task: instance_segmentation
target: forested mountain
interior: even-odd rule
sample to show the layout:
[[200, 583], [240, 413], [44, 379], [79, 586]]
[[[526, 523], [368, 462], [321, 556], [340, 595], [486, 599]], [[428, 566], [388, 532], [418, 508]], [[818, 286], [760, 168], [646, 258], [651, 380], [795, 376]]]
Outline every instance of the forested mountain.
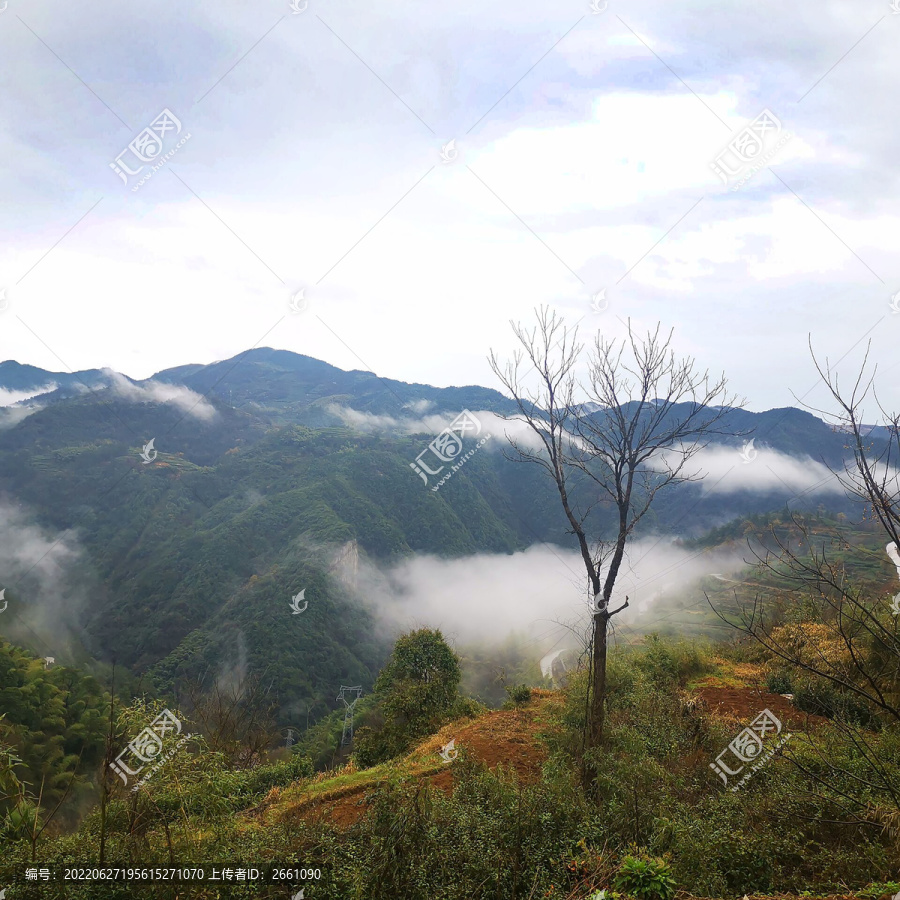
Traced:
[[[847, 437], [802, 410], [728, 411], [696, 460], [704, 477], [659, 493], [628, 547], [634, 557], [655, 557], [646, 579], [627, 559], [620, 579], [633, 601], [609, 654], [608, 742], [596, 748], [599, 792], [582, 795], [575, 758], [586, 734], [587, 677], [574, 628], [551, 617], [546, 586], [562, 579], [562, 601], [575, 607], [584, 576], [564, 563], [573, 538], [553, 486], [539, 468], [505, 456], [505, 429], [527, 439], [510, 400], [487, 388], [411, 385], [265, 348], [211, 366], [183, 366], [137, 382], [105, 369], [64, 377], [9, 362], [0, 369], [0, 640], [0, 841], [5, 841], [0, 880], [35, 864], [250, 866], [264, 859], [315, 860], [316, 868], [291, 877], [313, 896], [454, 896], [540, 896], [673, 899], [676, 884], [713, 896], [874, 882], [860, 897], [890, 896], [896, 855], [885, 822], [894, 822], [896, 730], [885, 724], [897, 703], [861, 668], [834, 687], [816, 661], [842, 660], [845, 645], [882, 673], [899, 625], [888, 602], [897, 585], [879, 524], [841, 493], [832, 473], [848, 458]], [[791, 728], [800, 768], [774, 758], [739, 798], [712, 774], [742, 722], [757, 722], [761, 711]], [[852, 588], [878, 640], [863, 640], [828, 608], [821, 574], [797, 588], [782, 565], [750, 572], [744, 553], [787, 550], [802, 572], [818, 553]], [[165, 715], [185, 732], [152, 767], [133, 785], [117, 768]], [[598, 501], [598, 485], [584, 477], [567, 483], [592, 539], [614, 534], [613, 505]], [[422, 564], [438, 573], [403, 600], [411, 630], [390, 615], [385, 595], [404, 586], [392, 576]], [[774, 624], [763, 650], [737, 638], [761, 595]], [[428, 620], [455, 603], [476, 628], [465, 642]], [[523, 591], [550, 563], [561, 562], [527, 605]], [[532, 617], [559, 630], [535, 637], [515, 628]], [[339, 693], [355, 699], [355, 734], [349, 738]], [[859, 746], [882, 754], [873, 767], [860, 769]], [[624, 881], [632, 870], [665, 890]], [[828, 755], [811, 743], [816, 734], [829, 734]], [[605, 855], [611, 845], [620, 855], [615, 877]], [[773, 838], [773, 812], [791, 804]], [[218, 886], [193, 887], [196, 896], [220, 895]], [[834, 830], [849, 799], [851, 820]], [[803, 778], [826, 760], [825, 777]], [[819, 619], [803, 620], [821, 597]], [[95, 882], [72, 894], [95, 896]], [[876, 451], [884, 434], [868, 430]], [[109, 883], [102, 896], [125, 896]], [[809, 856], [798, 870], [796, 846]], [[540, 657], [557, 660], [545, 675]]]
[[[176, 679], [201, 681], [235, 672], [263, 673], [285, 711], [330, 692], [341, 682], [371, 684], [387, 649], [389, 635], [380, 632], [356, 577], [356, 557], [384, 564], [419, 552], [454, 558], [479, 552], [510, 553], [540, 541], [571, 546], [555, 492], [537, 469], [504, 458], [503, 421], [485, 413], [513, 414], [515, 404], [496, 391], [478, 386], [439, 388], [384, 379], [363, 371], [347, 372], [307, 356], [263, 348], [214, 364], [181, 366], [139, 383], [105, 370], [65, 376], [10, 362], [0, 364], [0, 390], [24, 391], [57, 384], [56, 389], [12, 407], [29, 413], [0, 429], [0, 492], [23, 521], [78, 543], [66, 599], [49, 597], [36, 572], [0, 571], [12, 614], [0, 619], [0, 631], [18, 643], [32, 647], [51, 606], [66, 630], [52, 656], [85, 655], [122, 666], [160, 690], [172, 689]], [[715, 493], [698, 482], [660, 496], [644, 524], [647, 531], [693, 534], [734, 517], [783, 507], [813, 507], [820, 499], [779, 484]], [[733, 468], [744, 465], [737, 451], [747, 439], [802, 460], [838, 465], [845, 454], [844, 437], [807, 412], [786, 408], [760, 413], [732, 410], [721, 443], [733, 448]], [[439, 491], [410, 467], [438, 432], [463, 409], [482, 414], [483, 432], [492, 436]], [[294, 615], [289, 602], [303, 590], [308, 609]], [[599, 507], [593, 525], [600, 534], [610, 510]], [[828, 503], [839, 508], [844, 501], [832, 494]]]

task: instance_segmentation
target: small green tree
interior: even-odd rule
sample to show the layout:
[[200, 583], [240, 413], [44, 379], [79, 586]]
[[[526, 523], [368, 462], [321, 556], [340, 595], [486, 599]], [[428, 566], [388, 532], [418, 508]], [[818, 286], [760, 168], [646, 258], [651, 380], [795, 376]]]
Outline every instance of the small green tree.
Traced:
[[378, 701], [373, 717], [382, 719], [384, 724], [379, 732], [369, 727], [359, 730], [356, 742], [356, 756], [359, 764], [366, 766], [402, 753], [417, 739], [434, 732], [459, 700], [460, 667], [458, 658], [439, 630], [422, 628], [401, 636], [397, 641], [390, 659], [376, 680], [375, 691]]

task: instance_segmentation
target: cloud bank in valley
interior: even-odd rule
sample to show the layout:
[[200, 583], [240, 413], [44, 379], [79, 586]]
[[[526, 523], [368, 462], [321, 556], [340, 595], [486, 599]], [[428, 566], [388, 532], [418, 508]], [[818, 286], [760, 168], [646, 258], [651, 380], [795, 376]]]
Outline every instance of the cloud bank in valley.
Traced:
[[83, 553], [74, 531], [54, 533], [35, 524], [21, 508], [0, 501], [0, 588], [5, 589], [6, 610], [0, 614], [0, 627], [6, 635], [20, 641], [40, 654], [54, 656], [60, 663], [73, 639], [80, 629], [80, 616], [90, 587], [87, 576], [82, 570]]
[[[374, 605], [383, 622], [394, 632], [424, 626], [439, 628], [456, 644], [502, 641], [512, 633], [527, 634], [534, 642], [536, 659], [556, 645], [576, 647], [591, 618], [587, 582], [579, 553], [544, 543], [513, 554], [480, 554], [451, 560], [423, 554], [388, 568], [376, 568], [372, 563], [364, 563], [361, 581], [366, 587], [365, 599]], [[629, 608], [614, 619], [626, 636], [668, 609], [667, 596], [692, 588], [699, 578], [714, 573], [738, 573], [745, 565], [741, 554], [729, 551], [691, 551], [678, 546], [670, 538], [643, 538], [629, 545], [613, 596], [614, 607], [629, 597]]]

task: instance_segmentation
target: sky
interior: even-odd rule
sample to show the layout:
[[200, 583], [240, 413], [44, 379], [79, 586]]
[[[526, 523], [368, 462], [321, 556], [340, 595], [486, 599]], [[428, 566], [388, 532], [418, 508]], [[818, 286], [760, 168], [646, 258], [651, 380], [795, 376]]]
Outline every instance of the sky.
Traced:
[[[32, 0], [0, 0], [0, 153], [0, 357], [56, 371], [108, 367], [140, 380], [171, 366], [230, 358], [256, 345], [282, 348], [403, 381], [500, 387], [485, 360], [491, 348], [506, 356], [514, 347], [509, 321], [529, 321], [536, 306], [548, 303], [586, 338], [623, 336], [626, 326], [675, 328], [675, 349], [718, 374], [756, 410], [823, 401], [808, 345], [850, 377], [870, 339], [883, 402], [900, 408], [894, 348], [900, 323], [900, 266], [894, 248], [900, 230], [895, 99], [900, 12], [887, 0], [730, 4], [564, 0], [557, 2], [418, 4], [311, 0], [132, 5], [100, 1], [87, 8]], [[733, 174], [725, 184], [711, 164], [717, 161]], [[151, 158], [141, 170], [129, 143]], [[159, 156], [140, 133], [160, 139]], [[740, 172], [734, 147], [746, 155]]]

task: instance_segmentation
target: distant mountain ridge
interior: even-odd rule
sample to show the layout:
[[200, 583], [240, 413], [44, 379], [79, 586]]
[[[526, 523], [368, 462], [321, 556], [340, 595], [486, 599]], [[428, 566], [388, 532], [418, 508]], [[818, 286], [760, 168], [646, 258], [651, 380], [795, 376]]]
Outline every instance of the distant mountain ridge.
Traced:
[[[258, 348], [224, 361], [170, 368], [140, 382], [97, 369], [65, 375], [11, 362], [0, 363], [0, 390], [21, 391], [56, 383], [58, 388], [27, 403], [29, 415], [0, 424], [0, 496], [28, 513], [48, 534], [76, 534], [84, 557], [79, 563], [92, 584], [75, 618], [78, 640], [93, 657], [118, 663], [164, 688], [225, 673], [266, 671], [287, 718], [296, 705], [333, 697], [339, 683], [370, 685], [388, 645], [371, 612], [335, 572], [334, 559], [352, 546], [355, 559], [384, 564], [418, 553], [447, 557], [520, 551], [538, 542], [572, 546], [554, 488], [537, 469], [505, 459], [500, 432], [436, 493], [423, 483], [411, 464], [462, 409], [512, 416], [516, 405], [497, 391], [479, 386], [437, 388], [340, 368], [290, 351]], [[771, 489], [716, 494], [691, 483], [659, 497], [645, 523], [647, 532], [693, 535], [741, 515], [819, 502], [774, 482]], [[731, 467], [746, 472], [737, 451], [748, 438], [796, 458], [841, 465], [846, 438], [806, 411], [788, 408], [757, 413], [731, 409], [725, 423], [735, 436], [720, 439], [735, 450]], [[26, 645], [42, 623], [40, 612], [48, 601], [33, 577], [0, 566], [0, 582], [19, 617], [3, 615], [0, 630]], [[303, 589], [310, 607], [301, 615], [292, 615], [288, 600]], [[601, 532], [612, 511], [599, 508], [591, 525]], [[597, 490], [575, 481], [588, 502]], [[153, 438], [153, 454], [140, 453]]]

